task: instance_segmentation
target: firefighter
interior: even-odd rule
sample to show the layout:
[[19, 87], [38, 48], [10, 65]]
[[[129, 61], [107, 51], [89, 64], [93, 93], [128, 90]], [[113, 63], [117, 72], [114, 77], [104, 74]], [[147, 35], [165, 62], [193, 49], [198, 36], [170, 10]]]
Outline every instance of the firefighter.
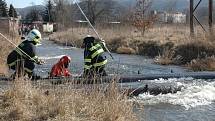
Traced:
[[89, 36], [89, 35], [85, 38], [84, 39], [83, 43], [84, 51], [84, 76], [88, 76], [92, 77], [97, 76], [105, 76], [107, 75], [105, 69], [105, 65], [107, 64], [107, 60], [105, 55], [104, 54], [103, 46], [100, 43], [96, 42], [95, 43], [95, 38], [93, 36]]
[[42, 37], [41, 39], [41, 34], [38, 30], [34, 29], [32, 30], [31, 30], [24, 41], [8, 55], [7, 59], [7, 63], [10, 70], [11, 69], [15, 71], [15, 72], [13, 76], [17, 75], [18, 73], [18, 77], [23, 76], [22, 74], [26, 75], [27, 74], [29, 78], [32, 78], [34, 75], [33, 71], [35, 67], [35, 63], [39, 65], [43, 64], [44, 62], [38, 58], [38, 57], [36, 54], [36, 46], [40, 44]]
[[59, 62], [54, 65], [51, 70], [50, 77], [67, 77], [71, 76], [71, 74], [68, 68], [71, 61], [71, 58], [68, 56], [63, 56], [59, 61]]

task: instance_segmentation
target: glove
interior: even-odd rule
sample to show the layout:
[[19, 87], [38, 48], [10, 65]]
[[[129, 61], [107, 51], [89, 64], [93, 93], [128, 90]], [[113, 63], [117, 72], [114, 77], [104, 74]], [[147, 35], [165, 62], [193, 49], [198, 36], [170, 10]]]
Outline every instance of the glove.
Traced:
[[40, 65], [46, 64], [45, 63], [43, 60], [39, 59], [37, 64]]
[[105, 40], [103, 39], [101, 39], [101, 42], [105, 42]]
[[101, 43], [105, 48], [106, 45], [105, 40], [101, 39]]

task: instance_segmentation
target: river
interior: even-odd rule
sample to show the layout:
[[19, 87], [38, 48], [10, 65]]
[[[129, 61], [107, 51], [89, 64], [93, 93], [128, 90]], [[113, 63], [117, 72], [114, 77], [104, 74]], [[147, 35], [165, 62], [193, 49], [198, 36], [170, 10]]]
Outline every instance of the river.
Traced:
[[[180, 79], [171, 79], [165, 80], [161, 79], [157, 80], [149, 80], [149, 82], [154, 83], [162, 83], [169, 82], [173, 83], [177, 85], [183, 85], [184, 87], [181, 91], [174, 94], [166, 94], [154, 96], [146, 93], [144, 94], [140, 94], [139, 96], [132, 99], [130, 99], [140, 105], [134, 109], [141, 121], [215, 121], [215, 102], [215, 80], [195, 80], [191, 78], [182, 78]], [[185, 68], [176, 66], [162, 66], [154, 64], [152, 59], [143, 56], [133, 55], [129, 55], [113, 54], [115, 60], [113, 60], [107, 55], [109, 61], [107, 69], [108, 74], [116, 74], [129, 75], [141, 73], [148, 74], [155, 74], [178, 73], [185, 73], [188, 71], [190, 71]], [[72, 62], [70, 66], [70, 69], [74, 75], [80, 75], [83, 71], [83, 51], [84, 50], [70, 47], [65, 47], [57, 45], [50, 41], [44, 40], [41, 46], [38, 46], [38, 54], [40, 58], [45, 60], [46, 64], [37, 67], [35, 72], [45, 77], [46, 77], [51, 68], [52, 65], [58, 61], [60, 57], [64, 55], [68, 55], [72, 58]], [[144, 110], [137, 108], [144, 106]]]

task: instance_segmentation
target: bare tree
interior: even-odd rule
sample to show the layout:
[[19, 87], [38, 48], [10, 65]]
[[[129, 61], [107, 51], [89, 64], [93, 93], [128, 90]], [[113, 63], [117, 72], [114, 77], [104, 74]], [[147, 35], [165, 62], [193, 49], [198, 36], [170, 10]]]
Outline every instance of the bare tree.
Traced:
[[175, 8], [177, 8], [177, 0], [169, 0], [167, 3], [165, 8], [167, 8], [167, 11], [170, 12], [175, 12]]
[[150, 14], [150, 12], [149, 11], [152, 4], [152, 1], [150, 0], [137, 0], [136, 5], [135, 9], [136, 8], [133, 18], [134, 20], [133, 19], [133, 24], [140, 32], [141, 30], [141, 34], [144, 35], [145, 31], [152, 26], [155, 20], [155, 16]]
[[98, 20], [98, 18], [106, 17], [112, 13], [112, 10], [114, 6], [114, 1], [110, 0], [82, 0], [81, 6], [83, 7], [86, 14], [92, 25], [95, 25], [97, 20]]
[[71, 24], [72, 20], [72, 15], [73, 11], [71, 3], [70, 4], [69, 0], [53, 0], [53, 1], [55, 8], [55, 12], [56, 22], [60, 23], [62, 26], [63, 27], [67, 26], [68, 28], [70, 24]]

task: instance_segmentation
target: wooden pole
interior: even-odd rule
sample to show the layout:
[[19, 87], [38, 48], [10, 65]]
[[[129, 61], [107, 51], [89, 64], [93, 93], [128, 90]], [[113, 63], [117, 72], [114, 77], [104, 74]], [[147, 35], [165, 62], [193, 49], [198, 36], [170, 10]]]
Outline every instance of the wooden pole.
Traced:
[[194, 6], [194, 0], [190, 0], [190, 35], [193, 36], [194, 36], [194, 21], [193, 23], [194, 18], [193, 13], [194, 15], [194, 8], [193, 10]]
[[213, 32], [213, 0], [209, 0], [209, 28], [211, 35]]

